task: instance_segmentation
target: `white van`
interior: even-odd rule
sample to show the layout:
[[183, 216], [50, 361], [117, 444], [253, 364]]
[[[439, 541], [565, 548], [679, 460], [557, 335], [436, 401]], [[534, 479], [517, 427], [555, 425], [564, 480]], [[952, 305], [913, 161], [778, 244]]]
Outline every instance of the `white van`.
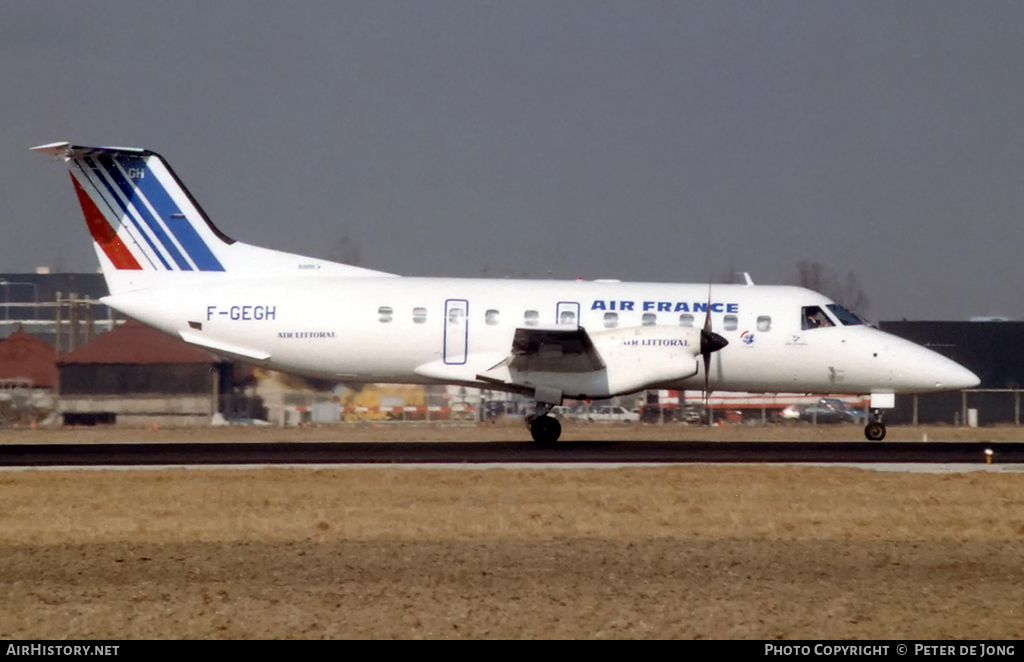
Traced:
[[638, 422], [640, 419], [640, 413], [627, 410], [620, 406], [599, 406], [597, 407], [592, 407], [589, 413], [583, 413], [584, 420], [595, 422]]

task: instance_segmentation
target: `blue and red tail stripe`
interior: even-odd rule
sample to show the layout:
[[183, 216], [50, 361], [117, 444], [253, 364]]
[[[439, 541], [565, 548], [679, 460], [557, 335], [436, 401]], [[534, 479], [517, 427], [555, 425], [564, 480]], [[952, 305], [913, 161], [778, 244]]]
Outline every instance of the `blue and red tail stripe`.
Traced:
[[91, 235], [96, 243], [115, 267], [120, 270], [141, 270], [142, 267], [132, 254], [130, 250], [117, 235], [95, 203], [72, 175], [71, 178]]
[[91, 157], [85, 157], [79, 165], [79, 169], [85, 181], [92, 186], [96, 194], [94, 201], [98, 206], [102, 203], [104, 208], [109, 212], [108, 219], [113, 226], [117, 228], [119, 220], [127, 219], [130, 225], [125, 226], [125, 230], [134, 240], [137, 245], [141, 239], [149, 248], [149, 253], [145, 252], [140, 245], [138, 250], [154, 268], [158, 268], [149, 257], [150, 253], [162, 264], [164, 269], [171, 270], [171, 265], [158, 247], [150, 232], [146, 231], [138, 218], [130, 212], [115, 187], [102, 173], [101, 169]]
[[[113, 215], [115, 227], [127, 222], [126, 230], [134, 237], [138, 234], [165, 270], [200, 271], [225, 271], [224, 267], [168, 191], [166, 185], [148, 163], [149, 156], [103, 153], [81, 157], [79, 161], [80, 171]], [[92, 208], [102, 216], [97, 201], [93, 200]], [[179, 186], [172, 176], [170, 184]], [[194, 216], [196, 211], [189, 210]]]
[[[163, 249], [168, 258], [182, 271], [192, 271], [192, 266], [170, 238], [159, 220], [152, 215], [133, 182], [121, 171], [114, 159], [108, 156], [102, 156], [94, 160], [114, 188], [114, 197], [120, 207], [121, 214], [132, 219], [137, 226], [144, 225]], [[144, 168], [144, 160], [139, 158], [139, 162]], [[142, 170], [144, 179], [146, 174], [152, 174]]]
[[[149, 202], [198, 270], [203, 271], [225, 271], [223, 266], [194, 228], [178, 205], [174, 201], [163, 183], [155, 176], [144, 177], [135, 181], [135, 191], [140, 192]], [[130, 169], [132, 161], [137, 161], [137, 167], [146, 167], [146, 160], [135, 157], [123, 157]], [[152, 171], [147, 168], [145, 172], [150, 175]]]
[[223, 260], [229, 257], [228, 247], [235, 243], [212, 223], [164, 159], [153, 151], [123, 147], [89, 147], [61, 142], [38, 146], [31, 149], [62, 158], [69, 163], [73, 183], [90, 232], [99, 250], [116, 270], [226, 272]]

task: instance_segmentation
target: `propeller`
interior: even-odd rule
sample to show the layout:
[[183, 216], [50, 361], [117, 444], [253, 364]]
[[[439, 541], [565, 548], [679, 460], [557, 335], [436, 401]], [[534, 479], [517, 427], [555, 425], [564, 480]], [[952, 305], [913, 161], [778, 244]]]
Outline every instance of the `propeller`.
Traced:
[[727, 346], [728, 342], [724, 337], [712, 331], [711, 310], [711, 285], [709, 282], [709, 293], [704, 326], [701, 331], [700, 342], [700, 352], [703, 358], [705, 382], [703, 397], [705, 424], [710, 424], [709, 409], [710, 386], [709, 386], [711, 354]]

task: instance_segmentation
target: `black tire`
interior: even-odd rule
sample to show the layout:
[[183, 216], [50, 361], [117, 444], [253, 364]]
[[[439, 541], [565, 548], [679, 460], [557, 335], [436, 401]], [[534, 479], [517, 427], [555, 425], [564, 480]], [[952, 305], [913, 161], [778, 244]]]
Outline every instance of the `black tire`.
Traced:
[[560, 436], [561, 430], [561, 426], [558, 420], [550, 416], [545, 415], [534, 418], [530, 425], [531, 434], [535, 442], [542, 444], [552, 444], [556, 442]]
[[886, 427], [882, 423], [876, 422], [870, 422], [865, 428], [865, 436], [870, 441], [880, 441], [884, 439], [886, 434]]

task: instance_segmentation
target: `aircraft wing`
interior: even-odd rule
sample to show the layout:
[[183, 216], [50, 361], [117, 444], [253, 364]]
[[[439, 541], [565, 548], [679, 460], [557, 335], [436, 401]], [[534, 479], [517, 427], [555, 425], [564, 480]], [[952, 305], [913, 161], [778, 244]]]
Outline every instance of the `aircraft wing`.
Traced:
[[434, 379], [445, 379], [452, 383], [482, 381], [498, 384], [507, 389], [533, 392], [536, 386], [530, 375], [541, 373], [561, 375], [586, 376], [606, 368], [606, 364], [585, 329], [578, 327], [516, 328], [510, 353], [503, 357], [495, 353], [478, 353], [469, 355], [465, 363], [447, 364], [441, 359], [419, 366], [415, 370], [416, 374]]
[[508, 369], [525, 372], [585, 373], [597, 371], [606, 367], [604, 362], [584, 328], [578, 327], [573, 329], [518, 328], [515, 333], [512, 345], [512, 355], [508, 365]]

